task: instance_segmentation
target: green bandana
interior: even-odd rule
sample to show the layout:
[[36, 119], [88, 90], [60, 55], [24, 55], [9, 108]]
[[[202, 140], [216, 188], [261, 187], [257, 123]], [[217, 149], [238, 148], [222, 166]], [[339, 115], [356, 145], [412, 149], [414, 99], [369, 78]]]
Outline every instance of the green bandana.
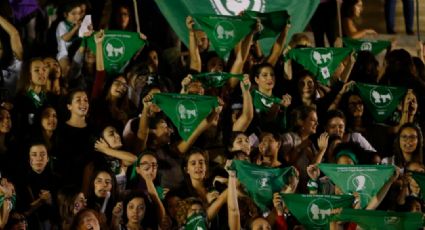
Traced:
[[377, 122], [383, 122], [392, 115], [394, 111], [402, 100], [406, 92], [406, 88], [376, 85], [372, 85], [359, 83], [356, 83], [356, 87], [358, 88], [360, 95], [369, 111]]
[[208, 116], [212, 110], [218, 106], [218, 101], [217, 97], [208, 96], [190, 95], [181, 94], [165, 93], [159, 93], [154, 95], [153, 103], [159, 106], [164, 113], [170, 118], [173, 123], [177, 128], [180, 135], [184, 140], [188, 140], [191, 135], [204, 118]]
[[203, 15], [192, 15], [201, 28], [207, 35], [213, 46], [218, 55], [223, 59], [227, 59], [228, 55], [238, 42], [251, 32], [256, 22], [254, 19], [244, 17], [234, 16]]
[[365, 208], [368, 204], [372, 197], [374, 197], [393, 174], [395, 169], [393, 165], [349, 165], [327, 164], [322, 164], [319, 165], [320, 170], [327, 176], [346, 194], [351, 194], [354, 192], [358, 192], [360, 196], [360, 204], [362, 208]]
[[412, 172], [412, 176], [413, 178], [419, 186], [420, 188], [421, 193], [423, 198], [425, 198], [425, 175], [424, 173]]
[[289, 21], [289, 16], [288, 12], [284, 10], [285, 11], [278, 11], [266, 13], [262, 13], [253, 11], [245, 11], [243, 15], [243, 17], [247, 17], [256, 19], [259, 18], [262, 26], [262, 30], [258, 33], [258, 39], [266, 38], [270, 37], [274, 38], [280, 34], [283, 30], [285, 26]]
[[229, 79], [233, 77], [238, 78], [241, 82], [243, 79], [243, 74], [235, 74], [223, 72], [211, 72], [207, 73], [204, 73], [193, 75], [193, 80], [198, 80], [202, 83], [205, 88], [219, 88], [223, 86], [228, 80]]
[[233, 160], [231, 167], [231, 169], [235, 170], [237, 174], [237, 177], [244, 186], [247, 191], [248, 195], [252, 198], [255, 204], [264, 212], [272, 205], [273, 193], [281, 191], [284, 185], [288, 183], [288, 178], [293, 175], [293, 167], [281, 168], [272, 168], [249, 163], [249, 162], [237, 160]]
[[354, 39], [346, 37], [347, 38], [343, 38], [343, 42], [346, 47], [356, 50], [357, 52], [362, 51], [369, 51], [375, 55], [379, 54], [381, 52], [391, 45], [391, 41], [379, 40], [374, 40], [358, 39]]
[[318, 78], [316, 79], [323, 84], [327, 85], [332, 75], [342, 61], [351, 53], [352, 49], [346, 48], [300, 48], [296, 49], [292, 49], [288, 52], [287, 57], [295, 61], [303, 66]]
[[184, 229], [187, 230], [206, 230], [207, 228], [207, 226], [205, 218], [203, 215], [195, 213], [196, 214], [191, 215], [186, 221], [186, 223]]
[[253, 104], [256, 112], [259, 113], [268, 112], [274, 103], [275, 104], [280, 104], [282, 100], [280, 98], [272, 96], [270, 97], [264, 94], [257, 90], [253, 90], [255, 91], [252, 91]]
[[343, 209], [341, 213], [330, 218], [334, 221], [339, 221], [354, 222], [358, 224], [362, 229], [369, 230], [387, 229], [388, 230], [411, 229], [422, 229], [422, 213], [412, 213], [394, 212], [365, 210]]
[[290, 211], [297, 219], [301, 223], [308, 229], [329, 229], [329, 225], [331, 214], [333, 209], [342, 208], [349, 208], [353, 205], [354, 197], [349, 195], [343, 195], [339, 196], [333, 195], [315, 195], [293, 194], [282, 194], [283, 199], [285, 203]]
[[36, 94], [33, 90], [29, 90], [28, 92], [27, 90], [27, 95], [32, 101], [34, 105], [37, 109], [43, 106], [46, 101], [47, 100], [46, 95], [44, 92], [40, 92], [40, 94]]
[[[117, 74], [122, 73], [125, 67], [135, 53], [141, 49], [145, 45], [145, 41], [141, 40], [139, 34], [135, 32], [109, 30], [105, 32], [103, 43], [103, 52], [105, 71], [109, 74]], [[94, 40], [94, 35], [88, 38], [88, 46], [95, 54], [96, 50], [96, 44]]]
[[[317, 7], [320, 1], [318, 0], [286, 0], [282, 1], [278, 0], [197, 0], [172, 1], [162, 0], [155, 0], [160, 10], [178, 36], [186, 45], [188, 47], [189, 42], [187, 28], [185, 24], [185, 18], [189, 15], [198, 14], [237, 15], [242, 11], [272, 12], [276, 11], [287, 10], [289, 15], [291, 15], [291, 26], [287, 38], [288, 42], [293, 34], [304, 31], [305, 27], [309, 22]], [[269, 53], [272, 46], [276, 38], [267, 38], [261, 40], [260, 43], [264, 53]]]

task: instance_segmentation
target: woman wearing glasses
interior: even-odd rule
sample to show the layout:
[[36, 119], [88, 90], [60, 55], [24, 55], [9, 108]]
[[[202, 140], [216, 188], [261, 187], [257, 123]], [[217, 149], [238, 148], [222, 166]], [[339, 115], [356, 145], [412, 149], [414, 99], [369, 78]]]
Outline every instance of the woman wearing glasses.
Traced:
[[159, 182], [157, 176], [158, 162], [155, 153], [147, 151], [140, 155], [134, 166], [131, 176], [131, 182], [130, 188], [142, 192], [148, 196], [152, 202], [156, 218], [156, 222], [159, 223], [165, 218], [166, 212], [161, 200], [164, 198], [165, 194], [168, 190], [167, 188], [163, 188], [158, 186]]
[[406, 123], [400, 128], [395, 140], [394, 144], [394, 148], [393, 156], [385, 158], [382, 161], [383, 164], [392, 164], [397, 166], [403, 169], [411, 162], [415, 162], [423, 164], [423, 136], [421, 130], [418, 126], [411, 123]]
[[[93, 124], [99, 127], [103, 126], [107, 122], [112, 122], [117, 125], [119, 132], [121, 132], [128, 120], [136, 114], [136, 108], [131, 108], [131, 104], [127, 96], [128, 84], [127, 80], [123, 75], [111, 76], [107, 76], [104, 69], [103, 54], [102, 52], [96, 52], [96, 76], [91, 96], [91, 100], [93, 105], [93, 114], [92, 118]], [[102, 30], [96, 34], [95, 37], [96, 46], [101, 50], [104, 37], [104, 33]]]

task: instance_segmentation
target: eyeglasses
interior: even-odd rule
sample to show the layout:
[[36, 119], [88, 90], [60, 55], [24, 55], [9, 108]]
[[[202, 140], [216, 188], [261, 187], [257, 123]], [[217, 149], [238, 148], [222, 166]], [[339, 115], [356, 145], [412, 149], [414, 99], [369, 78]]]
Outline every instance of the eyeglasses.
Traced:
[[129, 88], [128, 87], [128, 85], [126, 83], [116, 80], [112, 83], [115, 85], [119, 87]]
[[147, 170], [152, 169], [150, 168], [156, 169], [158, 168], [158, 164], [156, 163], [143, 162], [141, 163], [140, 164], [141, 168], [145, 170]]
[[412, 141], [417, 140], [418, 136], [416, 135], [409, 135], [411, 136], [407, 135], [402, 135], [401, 134], [400, 139], [405, 140], [411, 140]]

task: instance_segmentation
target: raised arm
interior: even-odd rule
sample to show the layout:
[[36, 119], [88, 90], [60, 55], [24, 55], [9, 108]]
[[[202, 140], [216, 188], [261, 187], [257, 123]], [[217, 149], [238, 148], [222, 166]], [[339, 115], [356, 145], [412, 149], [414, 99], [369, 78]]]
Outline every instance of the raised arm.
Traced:
[[10, 42], [11, 48], [15, 56], [18, 60], [22, 60], [23, 58], [23, 50], [22, 43], [20, 37], [20, 35], [16, 28], [3, 17], [0, 14], [0, 27], [4, 29], [9, 36], [10, 38]]
[[108, 156], [121, 160], [124, 164], [125, 166], [129, 166], [133, 164], [137, 159], [137, 157], [131, 153], [129, 152], [114, 149], [109, 147], [108, 143], [102, 138], [101, 138], [96, 141], [95, 145], [95, 149], [98, 151], [103, 153]]
[[244, 132], [248, 127], [252, 120], [254, 115], [254, 111], [253, 106], [252, 97], [249, 90], [251, 85], [251, 83], [249, 79], [249, 75], [245, 74], [243, 82], [239, 83], [242, 91], [243, 103], [242, 113], [233, 125], [232, 130], [235, 131], [240, 131]]
[[274, 66], [275, 66], [279, 58], [282, 54], [286, 40], [287, 34], [291, 26], [288, 22], [283, 29], [284, 30], [280, 33], [278, 38], [274, 44], [272, 48], [271, 53], [268, 57], [267, 60], [267, 62]]
[[183, 154], [187, 152], [191, 147], [200, 135], [206, 130], [212, 126], [216, 126], [218, 122], [219, 116], [221, 112], [222, 108], [222, 105], [221, 105], [214, 110], [208, 117], [201, 121], [201, 122], [197, 127], [189, 138], [188, 140], [181, 140], [177, 145], [177, 151], [181, 154]]
[[[240, 218], [240, 213], [238, 204], [237, 193], [237, 189], [236, 185], [237, 183], [236, 172], [232, 170], [228, 170], [229, 177], [228, 180], [228, 192], [227, 197], [228, 217], [228, 221], [229, 229], [232, 230], [237, 230], [241, 229]], [[229, 160], [227, 163], [226, 161], [226, 166], [230, 166]]]
[[201, 70], [202, 64], [198, 46], [197, 43], [196, 34], [193, 28], [194, 22], [193, 18], [189, 15], [186, 19], [186, 26], [189, 32], [189, 47], [190, 65], [190, 69], [195, 70], [199, 72], [201, 72]]
[[[231, 68], [230, 73], [235, 74], [242, 74], [244, 65], [249, 55], [250, 49], [253, 42], [253, 38], [256, 32], [257, 34], [259, 27], [259, 22], [257, 22], [255, 29], [248, 34], [243, 40], [236, 45], [235, 49], [236, 57], [234, 62]], [[236, 78], [233, 78], [229, 79], [229, 84], [230, 88], [234, 88], [236, 87], [239, 80]]]
[[93, 86], [91, 98], [92, 100], [95, 99], [101, 95], [105, 78], [104, 65], [103, 49], [102, 46], [104, 38], [104, 32], [105, 31], [101, 30], [99, 32], [94, 35], [94, 37], [96, 45], [96, 75], [95, 80]]
[[369, 210], [375, 210], [379, 205], [385, 197], [391, 186], [398, 178], [400, 174], [400, 170], [397, 166], [396, 168], [393, 175], [391, 177], [384, 185], [380, 190], [369, 202], [366, 208], [364, 209]]

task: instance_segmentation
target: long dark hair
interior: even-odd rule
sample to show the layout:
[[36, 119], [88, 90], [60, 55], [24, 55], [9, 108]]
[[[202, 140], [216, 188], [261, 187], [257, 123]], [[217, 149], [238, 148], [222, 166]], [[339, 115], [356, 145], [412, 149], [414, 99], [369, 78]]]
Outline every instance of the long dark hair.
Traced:
[[144, 200], [145, 206], [145, 211], [143, 219], [141, 223], [141, 227], [142, 225], [145, 230], [145, 228], [150, 229], [157, 229], [158, 227], [159, 220], [157, 214], [156, 216], [156, 211], [158, 207], [155, 206], [145, 193], [138, 191], [133, 191], [124, 199], [123, 206], [124, 213], [123, 218], [123, 223], [127, 224], [128, 220], [127, 211], [127, 206], [132, 199], [137, 198], [141, 198]]
[[394, 151], [394, 162], [396, 166], [402, 167], [406, 166], [407, 163], [403, 156], [402, 149], [401, 151], [400, 144], [400, 136], [402, 131], [407, 128], [411, 128], [415, 130], [417, 134], [418, 141], [417, 146], [415, 150], [412, 155], [412, 161], [417, 162], [423, 164], [423, 135], [420, 127], [412, 123], [405, 123], [399, 130], [395, 139], [393, 147]]

